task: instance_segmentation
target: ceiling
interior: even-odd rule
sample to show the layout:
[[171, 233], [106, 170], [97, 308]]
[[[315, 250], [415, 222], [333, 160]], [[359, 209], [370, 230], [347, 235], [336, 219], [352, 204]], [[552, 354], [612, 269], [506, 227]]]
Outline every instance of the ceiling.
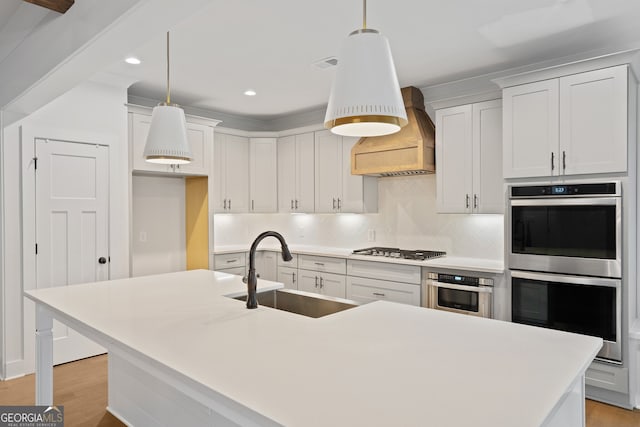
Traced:
[[[315, 2], [294, 0], [210, 0], [210, 4], [203, 10], [171, 28], [171, 72], [172, 102], [209, 110], [262, 119], [271, 119], [302, 111], [316, 110], [326, 105], [336, 67], [320, 69], [311, 65], [316, 61], [339, 54], [340, 45], [351, 31], [362, 26], [362, 4], [360, 0], [324, 0]], [[588, 51], [605, 49], [613, 51], [640, 46], [640, 2], [633, 0], [469, 0], [428, 1], [421, 0], [368, 0], [368, 27], [376, 29], [389, 38], [401, 86], [423, 87]], [[166, 59], [165, 34], [151, 35], [147, 44], [132, 47], [122, 56], [133, 55], [143, 62], [136, 66], [119, 61], [104, 70], [137, 80], [128, 91], [132, 95], [161, 100], [166, 96]], [[11, 50], [29, 25], [47, 25], [47, 11], [19, 0], [1, 0], [0, 5], [0, 61]], [[252, 98], [242, 94], [247, 89], [254, 89], [258, 94]]]

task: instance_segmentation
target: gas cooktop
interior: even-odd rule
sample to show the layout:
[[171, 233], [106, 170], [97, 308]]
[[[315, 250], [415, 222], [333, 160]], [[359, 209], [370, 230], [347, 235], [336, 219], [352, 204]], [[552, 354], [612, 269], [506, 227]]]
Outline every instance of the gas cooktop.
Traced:
[[446, 252], [441, 251], [423, 250], [405, 250], [397, 248], [375, 247], [369, 247], [371, 248], [358, 249], [353, 251], [353, 255], [358, 255], [379, 256], [393, 258], [413, 260], [419, 260], [419, 261], [442, 257], [446, 255]]

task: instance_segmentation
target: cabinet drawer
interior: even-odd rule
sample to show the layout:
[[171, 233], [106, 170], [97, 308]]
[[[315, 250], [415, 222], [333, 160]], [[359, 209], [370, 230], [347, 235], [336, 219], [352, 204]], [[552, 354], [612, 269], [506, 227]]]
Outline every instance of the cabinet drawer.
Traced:
[[278, 266], [288, 267], [293, 268], [297, 268], [298, 266], [298, 255], [292, 253], [292, 260], [290, 261], [283, 261], [281, 252], [277, 252], [277, 262]]
[[302, 269], [325, 272], [340, 274], [344, 275], [346, 271], [346, 260], [342, 258], [327, 257], [306, 255], [300, 255], [298, 258], [298, 268]]
[[388, 280], [396, 282], [402, 282], [420, 285], [421, 281], [421, 267], [417, 266], [371, 261], [347, 260], [347, 275], [351, 276], [364, 277], [375, 279]]
[[628, 393], [629, 389], [628, 374], [628, 368], [624, 368], [616, 366], [611, 366], [607, 364], [595, 361], [590, 365], [585, 374], [585, 385], [592, 386], [621, 393]]
[[222, 272], [226, 273], [240, 276], [244, 276], [246, 275], [246, 271], [244, 266], [240, 266], [242, 267], [238, 267], [223, 269], [217, 269], [216, 271]]
[[229, 268], [238, 267], [242, 266], [244, 269], [246, 262], [246, 255], [243, 251], [239, 253], [232, 253], [216, 255], [214, 257], [214, 262], [215, 270], [220, 270]]
[[412, 305], [416, 306], [420, 306], [421, 298], [421, 289], [420, 285], [379, 280], [367, 278], [352, 277], [348, 276], [346, 283], [346, 297], [361, 303], [366, 303], [378, 300], [383, 300]]

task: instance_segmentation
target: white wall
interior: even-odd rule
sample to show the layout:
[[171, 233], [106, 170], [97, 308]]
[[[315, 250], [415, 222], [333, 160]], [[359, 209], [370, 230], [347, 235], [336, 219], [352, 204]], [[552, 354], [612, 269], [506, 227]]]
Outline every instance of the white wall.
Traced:
[[129, 226], [128, 177], [127, 120], [125, 103], [127, 99], [126, 87], [121, 85], [116, 86], [103, 83], [86, 82], [76, 87], [24, 119], [5, 128], [1, 156], [4, 184], [4, 212], [5, 232], [2, 237], [5, 245], [5, 266], [3, 287], [4, 297], [2, 311], [4, 315], [5, 338], [3, 351], [7, 378], [22, 374], [23, 345], [23, 313], [22, 280], [21, 204], [20, 185], [21, 178], [20, 161], [19, 126], [35, 128], [42, 127], [91, 133], [103, 136], [102, 141], [110, 146], [110, 278], [127, 277], [129, 272]]
[[132, 254], [131, 261], [132, 277], [186, 270], [185, 194], [185, 181], [182, 177], [134, 176], [132, 180]]
[[[290, 244], [302, 244], [349, 248], [358, 248], [370, 246], [389, 246], [410, 249], [433, 249], [446, 251], [448, 255], [503, 260], [503, 215], [437, 214], [435, 209], [435, 175], [419, 176], [385, 178], [379, 179], [379, 210], [377, 214], [215, 214], [214, 219], [214, 245], [218, 246], [250, 243], [260, 232], [270, 229], [281, 232]], [[367, 240], [369, 229], [375, 229], [375, 243]]]

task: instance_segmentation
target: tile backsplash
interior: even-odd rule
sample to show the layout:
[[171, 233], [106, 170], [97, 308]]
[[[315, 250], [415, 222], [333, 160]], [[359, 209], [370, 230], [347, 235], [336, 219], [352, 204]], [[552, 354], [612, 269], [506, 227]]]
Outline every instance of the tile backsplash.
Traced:
[[503, 260], [503, 215], [437, 214], [435, 205], [436, 195], [435, 175], [385, 178], [378, 179], [379, 207], [377, 214], [214, 214], [214, 246], [249, 244], [260, 232], [271, 229], [282, 233], [289, 243], [347, 248], [357, 248], [371, 246], [389, 246], [410, 249], [426, 249], [445, 250], [449, 255], [456, 256]]

